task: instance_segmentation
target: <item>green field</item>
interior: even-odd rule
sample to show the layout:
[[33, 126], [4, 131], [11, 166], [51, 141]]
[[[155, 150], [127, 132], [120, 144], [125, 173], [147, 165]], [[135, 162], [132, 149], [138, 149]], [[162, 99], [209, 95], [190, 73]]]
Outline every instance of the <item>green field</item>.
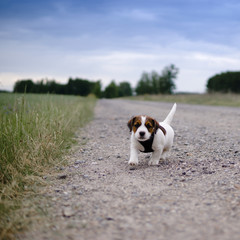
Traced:
[[154, 101], [171, 102], [183, 103], [192, 104], [210, 105], [219, 106], [225, 106], [240, 107], [240, 94], [176, 94], [172, 95], [150, 95], [134, 96], [127, 99], [136, 100]]
[[0, 239], [7, 238], [11, 238], [13, 233], [20, 230], [25, 226], [24, 219], [27, 219], [26, 215], [29, 214], [23, 206], [23, 199], [28, 195], [34, 195], [35, 186], [40, 184], [44, 175], [51, 167], [55, 166], [62, 160], [64, 155], [73, 143], [73, 136], [77, 129], [85, 124], [91, 119], [96, 100], [93, 96], [85, 98], [73, 96], [25, 94], [25, 95], [16, 94], [0, 93], [0, 192]]

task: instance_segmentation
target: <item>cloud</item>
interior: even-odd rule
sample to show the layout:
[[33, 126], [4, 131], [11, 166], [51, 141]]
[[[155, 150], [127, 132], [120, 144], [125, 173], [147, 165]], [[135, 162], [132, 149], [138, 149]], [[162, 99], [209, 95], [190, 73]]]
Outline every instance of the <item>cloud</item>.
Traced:
[[223, 67], [227, 65], [227, 66], [232, 65], [230, 66], [235, 67], [239, 65], [240, 61], [239, 59], [231, 58], [227, 56], [216, 56], [204, 53], [196, 53], [193, 55], [193, 59], [195, 59], [199, 61], [211, 63], [214, 65], [222, 66]]
[[123, 19], [125, 18], [127, 19], [141, 21], [153, 21], [157, 20], [157, 15], [153, 12], [149, 10], [139, 9], [134, 8], [132, 9], [124, 9], [120, 11], [113, 11], [113, 15], [117, 15], [115, 16], [120, 17]]

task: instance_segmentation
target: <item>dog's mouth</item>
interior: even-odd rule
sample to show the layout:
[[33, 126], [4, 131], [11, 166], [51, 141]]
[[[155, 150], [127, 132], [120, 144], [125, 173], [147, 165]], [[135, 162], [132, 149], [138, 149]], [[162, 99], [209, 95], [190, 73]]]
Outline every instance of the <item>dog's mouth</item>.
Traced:
[[144, 141], [149, 140], [144, 136], [139, 136], [138, 139], [140, 141]]

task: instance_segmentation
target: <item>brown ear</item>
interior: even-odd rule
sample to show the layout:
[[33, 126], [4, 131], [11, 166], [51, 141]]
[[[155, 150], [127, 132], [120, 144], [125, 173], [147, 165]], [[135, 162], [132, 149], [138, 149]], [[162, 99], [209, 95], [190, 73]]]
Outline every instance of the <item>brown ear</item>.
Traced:
[[153, 120], [154, 128], [154, 133], [156, 134], [158, 128], [160, 128], [160, 126], [158, 122], [158, 120], [157, 122], [154, 118]]
[[128, 125], [127, 123], [129, 130], [130, 128], [130, 133], [132, 131], [132, 127], [135, 119], [137, 117], [133, 117], [128, 121]]
[[159, 124], [159, 129], [162, 131], [164, 135], [166, 135], [166, 131], [165, 128], [160, 125]]
[[157, 121], [154, 119], [153, 118], [154, 124], [154, 132], [156, 135], [157, 129], [159, 129], [164, 133], [162, 134], [166, 135], [166, 131], [164, 127], [161, 126], [158, 122], [159, 121]]

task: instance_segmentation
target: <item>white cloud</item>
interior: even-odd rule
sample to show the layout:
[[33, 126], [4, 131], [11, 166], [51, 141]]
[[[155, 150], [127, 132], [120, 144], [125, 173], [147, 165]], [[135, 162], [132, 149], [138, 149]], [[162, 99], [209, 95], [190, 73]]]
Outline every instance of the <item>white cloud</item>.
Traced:
[[215, 56], [210, 54], [204, 53], [200, 53], [200, 52], [198, 53], [194, 53], [193, 58], [197, 60], [207, 62], [212, 64], [213, 65], [224, 66], [228, 65], [227, 66], [231, 65], [233, 66], [237, 66], [239, 63], [240, 62], [239, 59], [229, 58], [231, 57], [225, 56]]

